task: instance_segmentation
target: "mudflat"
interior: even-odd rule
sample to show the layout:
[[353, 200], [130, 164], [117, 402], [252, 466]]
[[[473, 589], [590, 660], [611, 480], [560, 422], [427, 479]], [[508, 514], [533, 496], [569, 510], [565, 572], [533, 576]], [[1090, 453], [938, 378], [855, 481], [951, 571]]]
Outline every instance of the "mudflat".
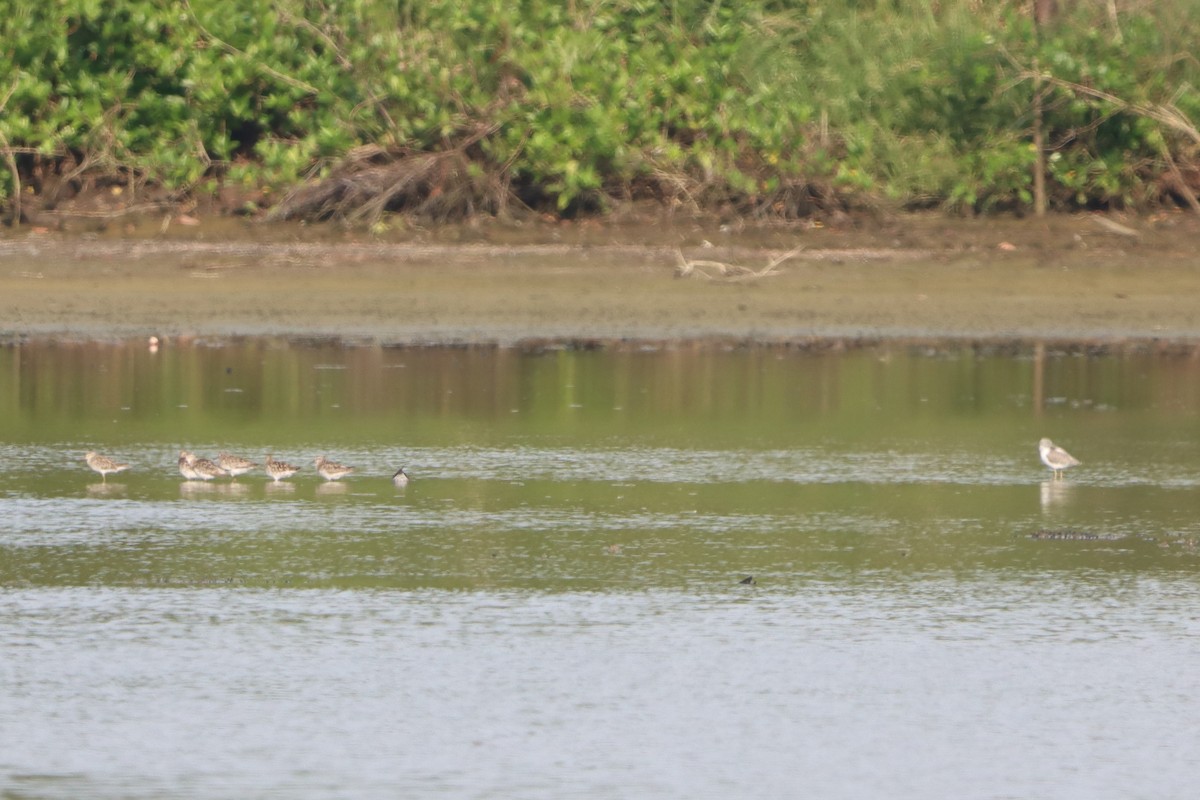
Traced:
[[1200, 222], [1184, 213], [1128, 219], [1076, 215], [1037, 220], [965, 220], [916, 215], [830, 226], [749, 226], [715, 222], [464, 227], [391, 236], [204, 220], [193, 226], [127, 226], [118, 230], [10, 231], [0, 237], [0, 336], [9, 341], [45, 337], [77, 339], [268, 336], [332, 338], [394, 344], [677, 341], [706, 340], [765, 343], [893, 339], [1177, 343], [1200, 343]]

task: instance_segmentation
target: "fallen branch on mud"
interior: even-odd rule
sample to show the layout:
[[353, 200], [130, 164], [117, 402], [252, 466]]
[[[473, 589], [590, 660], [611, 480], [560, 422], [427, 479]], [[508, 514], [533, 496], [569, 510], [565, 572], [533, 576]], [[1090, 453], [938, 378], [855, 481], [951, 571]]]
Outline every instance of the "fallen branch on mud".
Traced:
[[722, 282], [744, 282], [782, 274], [778, 266], [805, 248], [799, 246], [773, 259], [765, 266], [758, 270], [740, 265], [711, 260], [690, 260], [685, 258], [681, 250], [676, 250], [678, 264], [675, 271], [675, 278], [700, 277], [708, 280]]
[[1092, 215], [1090, 220], [1100, 227], [1113, 234], [1133, 239], [1139, 239], [1142, 234], [1137, 230], [1121, 224], [1102, 216]]

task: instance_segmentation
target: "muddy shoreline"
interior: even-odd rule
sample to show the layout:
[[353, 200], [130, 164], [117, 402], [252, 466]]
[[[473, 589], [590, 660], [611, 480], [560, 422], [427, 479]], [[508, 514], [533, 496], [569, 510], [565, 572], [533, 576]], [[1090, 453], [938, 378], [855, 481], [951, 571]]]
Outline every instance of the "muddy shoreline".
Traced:
[[[390, 239], [343, 231], [205, 220], [186, 229], [161, 225], [72, 233], [17, 231], [0, 236], [0, 340], [112, 340], [156, 336], [163, 340], [219, 340], [250, 336], [390, 345], [458, 345], [538, 348], [708, 345], [824, 348], [874, 346], [885, 341], [930, 346], [1026, 347], [1038, 342], [1061, 348], [1147, 348], [1193, 352], [1200, 342], [1200, 224], [1184, 214], [1111, 221], [1080, 215], [1038, 220], [959, 220], [930, 215], [858, 222], [841, 228], [765, 227], [693, 221], [630, 225], [549, 225], [532, 230], [497, 226], [414, 231]], [[721, 274], [720, 264], [756, 272], [791, 252], [772, 275]], [[680, 259], [705, 267], [678, 278]]]

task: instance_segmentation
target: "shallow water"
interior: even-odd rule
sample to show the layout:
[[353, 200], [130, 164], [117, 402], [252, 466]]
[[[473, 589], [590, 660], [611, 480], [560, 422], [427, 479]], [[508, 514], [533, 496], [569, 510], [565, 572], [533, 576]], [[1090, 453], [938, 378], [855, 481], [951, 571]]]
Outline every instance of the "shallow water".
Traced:
[[[0, 350], [0, 724], [0, 787], [15, 797], [365, 797], [760, 796], [1189, 797], [1197, 766], [1200, 532], [1200, 363], [1182, 358], [886, 348], [839, 353], [701, 348], [596, 352], [377, 348], [253, 341], [165, 345], [31, 345]], [[174, 464], [182, 447], [213, 457], [221, 450], [287, 459], [304, 470], [281, 485], [254, 474], [207, 484], [181, 479]], [[1049, 435], [1085, 462], [1055, 482], [1036, 458], [1037, 438]], [[82, 462], [88, 448], [128, 461], [133, 468], [102, 481]], [[359, 468], [345, 483], [321, 482], [310, 460], [321, 453]], [[403, 464], [414, 482], [398, 491], [389, 476]]]

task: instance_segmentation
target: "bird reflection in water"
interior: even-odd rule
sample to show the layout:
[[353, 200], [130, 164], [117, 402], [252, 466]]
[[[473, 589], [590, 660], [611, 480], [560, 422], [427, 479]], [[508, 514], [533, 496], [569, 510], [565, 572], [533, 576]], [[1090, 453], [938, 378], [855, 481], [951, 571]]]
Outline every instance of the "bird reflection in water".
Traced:
[[1070, 483], [1060, 480], [1044, 480], [1040, 485], [1040, 502], [1042, 511], [1045, 512], [1065, 504], [1069, 500], [1074, 488]]

